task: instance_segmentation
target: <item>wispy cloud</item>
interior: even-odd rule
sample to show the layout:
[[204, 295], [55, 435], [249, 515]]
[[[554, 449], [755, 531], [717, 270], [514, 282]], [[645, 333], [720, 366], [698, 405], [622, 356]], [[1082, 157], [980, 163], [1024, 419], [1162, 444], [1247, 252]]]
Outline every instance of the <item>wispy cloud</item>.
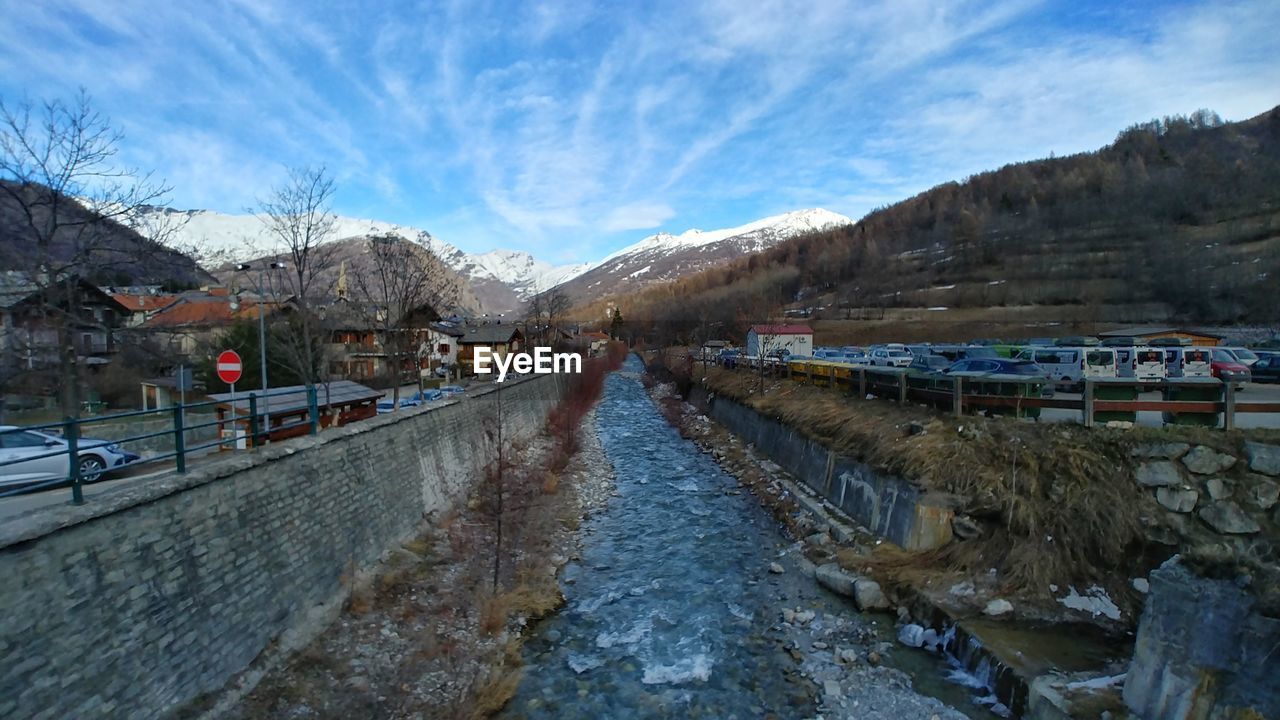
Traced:
[[1022, 159], [1089, 149], [1109, 141], [1121, 127], [1153, 116], [1210, 107], [1235, 120], [1260, 112], [1280, 101], [1280, 5], [1264, 0], [1177, 2], [1141, 8], [1050, 2], [768, 0], [597, 4], [579, 0], [524, 2], [445, 2], [370, 9], [360, 4], [257, 0], [186, 4], [52, 0], [13, 6], [0, 26], [0, 97], [65, 95], [84, 85], [127, 132], [122, 159], [170, 179], [176, 204], [238, 212], [265, 193], [286, 165], [325, 163], [340, 182], [339, 211], [421, 226], [465, 248], [516, 247], [559, 260], [597, 258], [651, 230], [725, 226], [800, 207], [821, 206], [855, 216], [939, 182]]

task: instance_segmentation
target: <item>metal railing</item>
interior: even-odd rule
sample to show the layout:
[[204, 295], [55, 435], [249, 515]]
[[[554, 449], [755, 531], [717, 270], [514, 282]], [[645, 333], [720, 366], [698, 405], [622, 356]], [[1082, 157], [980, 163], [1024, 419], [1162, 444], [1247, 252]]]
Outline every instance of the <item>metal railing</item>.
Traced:
[[[57, 422], [0, 430], [0, 499], [70, 484], [73, 504], [84, 503], [83, 485], [115, 471], [172, 460], [178, 473], [186, 473], [188, 461], [193, 455], [213, 449], [257, 447], [266, 442], [306, 434], [317, 435], [321, 422], [316, 385], [306, 387], [306, 406], [267, 410], [258, 402], [264, 398], [297, 394], [296, 390], [253, 392], [235, 396], [235, 400], [214, 400], [174, 405], [166, 408], [123, 412], [89, 417], [69, 417]], [[123, 421], [137, 422], [155, 418], [166, 420], [167, 428], [85, 443], [93, 428]], [[172, 439], [172, 450], [145, 455], [127, 450], [127, 446], [158, 438]], [[215, 440], [189, 444], [187, 436], [216, 427]], [[213, 409], [215, 416], [212, 420], [188, 423], [188, 415], [206, 414]], [[91, 457], [104, 466], [99, 471], [87, 462]], [[54, 467], [66, 468], [60, 473], [51, 472]], [[225, 416], [216, 412], [219, 406], [225, 410]], [[247, 424], [247, 432], [241, 434], [240, 427]], [[115, 465], [122, 455], [126, 461]], [[29, 481], [18, 477], [32, 475]]]
[[[741, 356], [715, 363], [726, 368], [787, 378], [806, 384], [835, 389], [851, 396], [886, 398], [903, 405], [913, 401], [949, 410], [957, 417], [979, 409], [997, 414], [1011, 413], [1021, 417], [1038, 417], [1040, 409], [1061, 409], [1081, 412], [1081, 423], [1088, 427], [1114, 419], [1128, 420], [1138, 412], [1161, 412], [1165, 422], [1218, 426], [1220, 414], [1223, 430], [1235, 429], [1239, 413], [1280, 413], [1280, 402], [1239, 402], [1236, 384], [1212, 378], [1169, 379], [1159, 382], [1122, 378], [1083, 379], [1080, 398], [1048, 397], [1041, 392], [1055, 384], [1047, 378], [1004, 375], [971, 377], [925, 373], [903, 369], [818, 361], [786, 360]], [[1138, 392], [1151, 387], [1160, 387], [1164, 396], [1161, 400], [1137, 400]]]

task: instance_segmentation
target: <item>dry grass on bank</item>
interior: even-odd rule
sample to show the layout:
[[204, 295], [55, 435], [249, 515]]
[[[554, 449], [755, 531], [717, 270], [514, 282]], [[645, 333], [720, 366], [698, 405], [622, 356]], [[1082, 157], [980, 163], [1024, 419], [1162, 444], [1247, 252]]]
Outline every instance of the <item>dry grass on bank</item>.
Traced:
[[[915, 481], [932, 491], [955, 495], [958, 510], [983, 521], [989, 530], [979, 540], [957, 543], [913, 559], [893, 558], [894, 564], [941, 563], [964, 572], [983, 572], [994, 567], [1012, 588], [1043, 592], [1049, 583], [1100, 581], [1112, 569], [1124, 566], [1129, 553], [1142, 542], [1142, 518], [1153, 502], [1131, 479], [1130, 440], [1121, 432], [977, 417], [953, 418], [923, 407], [899, 407], [887, 402], [852, 401], [837, 393], [784, 380], [766, 379], [765, 393], [759, 393], [759, 376], [713, 368], [706, 373], [708, 389], [746, 404], [879, 469]], [[911, 434], [912, 423], [924, 431]]]

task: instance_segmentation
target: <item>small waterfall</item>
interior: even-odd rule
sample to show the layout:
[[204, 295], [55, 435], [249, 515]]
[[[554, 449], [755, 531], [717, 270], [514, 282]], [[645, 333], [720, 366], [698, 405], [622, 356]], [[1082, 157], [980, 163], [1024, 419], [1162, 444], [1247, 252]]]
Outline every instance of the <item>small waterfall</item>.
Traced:
[[977, 638], [965, 632], [954, 623], [945, 623], [940, 643], [942, 653], [949, 667], [946, 677], [949, 681], [975, 690], [975, 701], [1001, 717], [1013, 717], [1013, 712], [998, 696], [1000, 685], [1000, 675], [1008, 671], [982, 645]]

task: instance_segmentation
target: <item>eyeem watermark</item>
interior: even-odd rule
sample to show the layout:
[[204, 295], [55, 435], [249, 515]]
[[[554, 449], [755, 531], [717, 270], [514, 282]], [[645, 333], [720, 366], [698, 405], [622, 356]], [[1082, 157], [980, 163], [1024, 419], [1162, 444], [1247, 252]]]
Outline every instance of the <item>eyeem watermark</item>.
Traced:
[[503, 382], [508, 372], [513, 371], [520, 374], [582, 373], [582, 359], [579, 353], [554, 353], [547, 347], [537, 347], [532, 355], [528, 353], [509, 353], [504, 356], [494, 353], [490, 347], [476, 346], [474, 353], [473, 369], [477, 374], [486, 375], [492, 373], [495, 365], [498, 373], [497, 382]]

